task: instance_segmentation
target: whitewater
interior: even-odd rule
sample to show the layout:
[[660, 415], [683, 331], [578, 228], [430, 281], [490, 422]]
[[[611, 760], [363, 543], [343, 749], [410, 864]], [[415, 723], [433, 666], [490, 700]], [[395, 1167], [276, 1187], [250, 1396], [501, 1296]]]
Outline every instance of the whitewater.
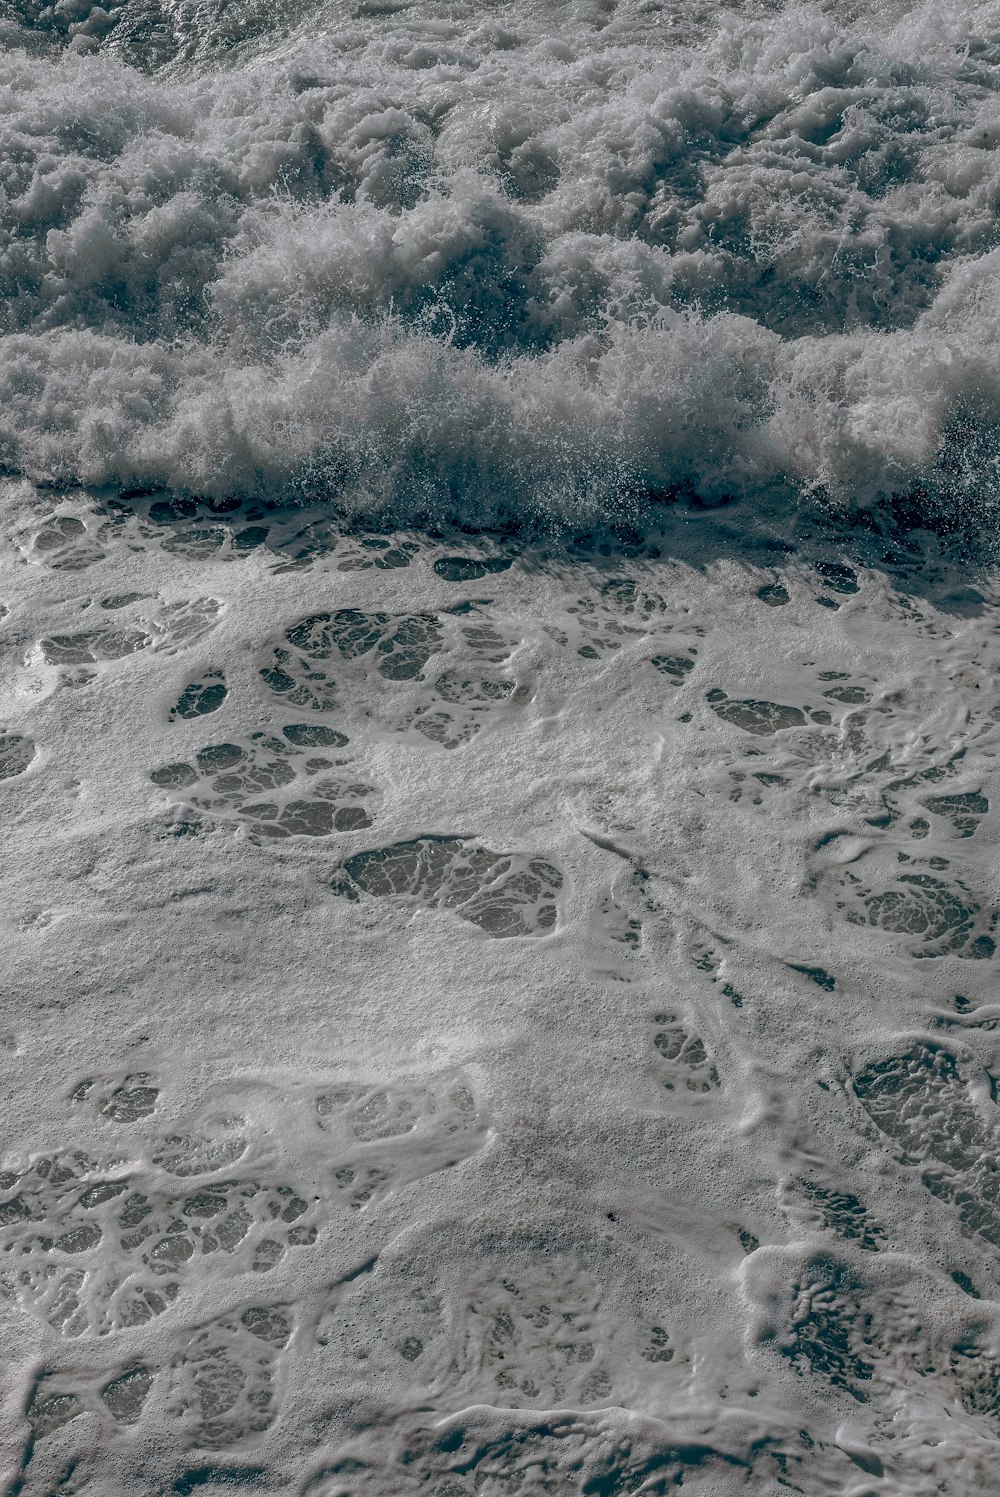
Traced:
[[1000, 610], [1000, 4], [844, 4], [341, 0], [0, 0], [0, 800], [4, 833], [0, 1031], [0, 1490], [8, 1497], [144, 1497], [241, 1491], [312, 1497], [608, 1497], [688, 1491], [707, 1497], [992, 1497], [1000, 1483], [1000, 998], [997, 993]]

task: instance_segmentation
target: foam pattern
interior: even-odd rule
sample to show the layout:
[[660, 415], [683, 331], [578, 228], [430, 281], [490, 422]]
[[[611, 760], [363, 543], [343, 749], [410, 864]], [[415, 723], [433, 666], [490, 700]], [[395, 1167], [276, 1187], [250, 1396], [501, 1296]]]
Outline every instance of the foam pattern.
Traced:
[[2, 915], [12, 961], [0, 1037], [10, 1096], [0, 1175], [0, 1327], [11, 1368], [9, 1484], [25, 1496], [280, 1487], [339, 1497], [405, 1492], [700, 1490], [713, 1496], [786, 1489], [986, 1497], [995, 1481], [1000, 1271], [993, 868], [1000, 717], [991, 691], [996, 593], [987, 573], [972, 587], [928, 537], [920, 566], [893, 576], [846, 555], [838, 522], [780, 565], [733, 565], [728, 517], [698, 521], [698, 565], [581, 536], [560, 551], [501, 538], [337, 530], [326, 510], [36, 490], [11, 480], [3, 489], [14, 543], [3, 556], [3, 798], [20, 878]]
[[564, 882], [560, 870], [546, 861], [521, 854], [500, 854], [455, 837], [423, 837], [355, 854], [343, 865], [343, 873], [334, 884], [335, 892], [352, 900], [364, 896], [404, 898], [451, 910], [494, 937], [543, 936], [555, 927], [558, 916], [558, 896]]
[[995, 1497], [1000, 1415], [1000, 1073], [996, 493], [1000, 19], [994, 1], [656, 1], [282, 0], [7, 0], [0, 19], [0, 800], [3, 817], [0, 1193], [0, 1489], [16, 1497], [293, 1492], [298, 1497], [781, 1497]]
[[290, 706], [322, 712], [364, 701], [367, 708], [372, 675], [380, 679], [379, 711], [388, 726], [450, 750], [465, 745], [506, 707], [520, 704], [527, 692], [512, 677], [497, 673], [497, 666], [506, 666], [517, 645], [491, 619], [484, 603], [464, 602], [443, 613], [417, 615], [373, 613], [344, 609], [299, 620], [287, 630], [259, 674], [271, 692]]
[[865, 1111], [900, 1151], [903, 1162], [922, 1167], [921, 1182], [939, 1198], [955, 1202], [963, 1229], [980, 1235], [1000, 1247], [1000, 1204], [995, 1183], [998, 1138], [992, 1120], [983, 1117], [972, 1086], [963, 1076], [955, 1055], [944, 1047], [922, 1044], [903, 1054], [879, 1061], [854, 1078], [854, 1090]]
[[[186, 1273], [205, 1269], [198, 1258], [239, 1253], [241, 1267], [263, 1274], [280, 1262], [289, 1248], [316, 1241], [315, 1210], [287, 1184], [268, 1191], [252, 1180], [231, 1178], [198, 1187], [199, 1178], [235, 1163], [247, 1145], [239, 1138], [216, 1143], [169, 1136], [159, 1145], [150, 1168], [130, 1173], [80, 1154], [39, 1158], [26, 1171], [4, 1173], [5, 1199], [0, 1208], [3, 1223], [4, 1295], [35, 1312], [63, 1336], [105, 1335], [117, 1328], [142, 1324], [167, 1311]], [[169, 1176], [197, 1182], [183, 1195]]]
[[338, 750], [349, 741], [342, 733], [314, 724], [286, 724], [278, 735], [255, 732], [242, 744], [225, 742], [206, 745], [193, 756], [194, 762], [179, 761], [155, 769], [149, 778], [164, 790], [184, 797], [185, 803], [209, 813], [210, 818], [234, 818], [245, 826], [255, 840], [300, 836], [325, 837], [332, 833], [357, 830], [373, 825], [372, 801], [378, 798], [373, 786], [326, 772], [350, 764], [350, 759], [332, 759], [320, 751], [304, 758], [304, 750]]

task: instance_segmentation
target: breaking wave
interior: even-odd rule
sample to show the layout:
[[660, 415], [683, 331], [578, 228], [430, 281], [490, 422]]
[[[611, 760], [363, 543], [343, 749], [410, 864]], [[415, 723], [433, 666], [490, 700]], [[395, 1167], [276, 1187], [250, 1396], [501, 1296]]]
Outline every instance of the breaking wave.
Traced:
[[594, 0], [558, 8], [376, 5], [269, 10], [254, 5], [15, 0], [0, 64], [0, 462], [35, 481], [328, 501], [347, 513], [465, 521], [573, 521], [636, 513], [653, 498], [796, 503], [805, 495], [850, 508], [913, 491], [958, 514], [990, 502], [1000, 459], [1000, 309], [993, 291], [1000, 266], [1000, 6], [756, 7], [737, 12]]

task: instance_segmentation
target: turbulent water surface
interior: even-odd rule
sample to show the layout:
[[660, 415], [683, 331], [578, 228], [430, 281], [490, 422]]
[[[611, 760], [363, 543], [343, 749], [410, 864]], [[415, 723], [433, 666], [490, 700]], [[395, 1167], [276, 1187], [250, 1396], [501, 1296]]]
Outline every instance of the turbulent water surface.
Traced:
[[997, 992], [1000, 576], [993, 565], [1000, 444], [1000, 4], [963, 4], [425, 3], [415, 0], [0, 0], [0, 793], [5, 839], [0, 1177], [0, 1481], [5, 1497], [147, 1497], [242, 1490], [310, 1497], [603, 1497], [684, 1489], [708, 1497], [993, 1497], [1000, 1464], [1000, 1002]]

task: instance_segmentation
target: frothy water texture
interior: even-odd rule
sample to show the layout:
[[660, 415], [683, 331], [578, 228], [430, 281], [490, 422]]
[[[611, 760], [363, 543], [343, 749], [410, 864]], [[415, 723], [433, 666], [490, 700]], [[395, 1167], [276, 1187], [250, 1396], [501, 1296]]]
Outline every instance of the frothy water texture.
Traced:
[[37, 481], [163, 485], [211, 496], [301, 493], [369, 513], [589, 518], [682, 490], [711, 503], [733, 495], [822, 493], [852, 505], [918, 486], [956, 506], [981, 502], [996, 477], [1000, 396], [997, 372], [997, 6], [721, 9], [591, 0], [559, 6], [265, 4], [260, 0], [8, 0], [3, 67], [1, 460]]
[[1000, 1460], [1000, 1077], [996, 487], [999, 439], [1000, 6], [520, 3], [0, 0], [0, 646], [0, 798], [5, 836], [0, 1181], [0, 1488], [5, 1497], [146, 1497], [239, 1491], [321, 1497], [605, 1497], [687, 1491], [707, 1497], [994, 1497]]

